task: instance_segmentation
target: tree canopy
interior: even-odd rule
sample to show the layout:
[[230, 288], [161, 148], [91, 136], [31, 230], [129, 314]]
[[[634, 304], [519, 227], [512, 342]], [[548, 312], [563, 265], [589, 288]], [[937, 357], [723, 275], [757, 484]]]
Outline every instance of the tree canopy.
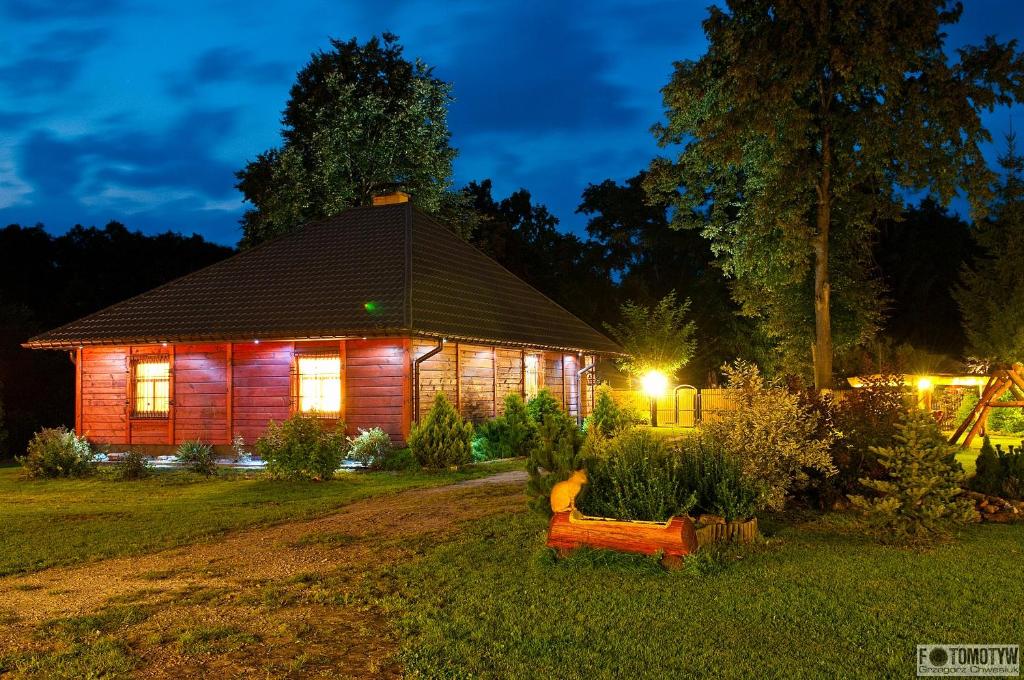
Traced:
[[696, 328], [694, 323], [686, 318], [690, 305], [690, 299], [678, 303], [675, 291], [672, 291], [654, 305], [648, 306], [629, 301], [623, 304], [621, 313], [622, 321], [617, 324], [605, 324], [606, 329], [627, 352], [629, 356], [615, 361], [620, 369], [634, 376], [640, 376], [653, 369], [673, 376], [692, 357], [695, 347], [694, 335]]
[[415, 205], [426, 212], [458, 216], [461, 197], [449, 192], [455, 149], [451, 148], [446, 116], [451, 99], [451, 85], [433, 76], [432, 68], [419, 59], [407, 60], [396, 35], [385, 33], [360, 45], [355, 38], [347, 41], [331, 40], [331, 50], [314, 52], [310, 61], [298, 74], [283, 115], [282, 145], [262, 153], [237, 173], [238, 187], [253, 207], [244, 214], [242, 246], [254, 245], [309, 221], [329, 217], [351, 207], [368, 204], [374, 195], [391, 188], [409, 192]]
[[677, 62], [671, 81], [663, 90], [667, 121], [654, 129], [660, 146], [680, 148], [675, 159], [656, 159], [647, 186], [657, 200], [672, 201], [674, 226], [702, 229], [726, 274], [736, 281], [733, 291], [745, 314], [756, 316], [783, 351], [789, 370], [800, 371], [812, 363], [816, 387], [831, 386], [833, 346], [850, 347], [871, 338], [880, 324], [879, 288], [873, 281], [870, 249], [879, 220], [897, 217], [902, 205], [897, 188], [925, 190], [946, 204], [958, 190], [966, 190], [978, 215], [984, 212], [992, 177], [978, 145], [990, 139], [978, 112], [1018, 100], [1024, 88], [1024, 61], [1013, 43], [1001, 44], [989, 37], [983, 46], [961, 48], [954, 62], [946, 55], [944, 27], [959, 21], [962, 6], [945, 0], [862, 0], [851, 2], [788, 0], [731, 0], [725, 9], [712, 7], [703, 27], [710, 46], [700, 60]]
[[962, 285], [956, 292], [962, 314], [970, 352], [973, 356], [994, 363], [1010, 363], [1024, 361], [1024, 158], [1017, 154], [1012, 135], [1008, 141], [1008, 151], [999, 159], [1006, 176], [995, 188], [995, 195], [988, 218], [977, 223], [973, 233], [983, 253], [974, 266], [965, 266], [962, 273]]

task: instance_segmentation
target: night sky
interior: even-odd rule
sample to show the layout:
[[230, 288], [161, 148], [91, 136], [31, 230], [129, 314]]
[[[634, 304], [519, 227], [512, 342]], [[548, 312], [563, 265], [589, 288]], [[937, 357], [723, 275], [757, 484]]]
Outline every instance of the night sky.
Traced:
[[[398, 34], [409, 58], [419, 56], [455, 87], [449, 122], [459, 154], [455, 164], [455, 184], [492, 177], [498, 197], [524, 186], [561, 218], [565, 228], [582, 231], [584, 218], [573, 214], [584, 186], [610, 177], [621, 181], [645, 167], [657, 150], [648, 128], [663, 115], [659, 90], [667, 82], [674, 60], [699, 57], [705, 46], [701, 25], [707, 2], [525, 2], [521, 1], [447, 2], [126, 2], [115, 0], [9, 0], [0, 3], [0, 224], [41, 222], [58, 234], [76, 223], [102, 225], [113, 218], [146, 232], [173, 230], [199, 233], [225, 245], [237, 242], [242, 204], [232, 173], [259, 152], [279, 143], [279, 117], [295, 74], [314, 50], [328, 47], [328, 37], [366, 39], [385, 30]], [[981, 41], [987, 33], [1004, 40], [1024, 35], [1024, 1], [968, 0], [963, 21], [950, 31], [950, 46]], [[993, 162], [1012, 117], [1005, 108], [985, 117], [996, 141], [988, 153]], [[1024, 127], [1024, 108], [1011, 112], [1017, 129]]]

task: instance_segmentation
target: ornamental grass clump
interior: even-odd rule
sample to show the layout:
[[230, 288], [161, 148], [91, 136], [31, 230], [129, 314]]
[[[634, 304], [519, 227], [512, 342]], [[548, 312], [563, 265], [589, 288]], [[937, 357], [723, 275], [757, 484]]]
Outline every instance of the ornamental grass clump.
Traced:
[[443, 393], [437, 392], [432, 407], [422, 422], [414, 425], [409, 437], [409, 445], [413, 455], [422, 467], [430, 469], [439, 469], [464, 465], [472, 462], [473, 425], [469, 422], [465, 421]]
[[587, 482], [579, 502], [579, 509], [586, 515], [612, 518], [624, 520], [665, 521], [673, 516], [686, 514], [697, 503], [697, 494], [684, 483], [684, 470], [677, 455], [646, 430], [629, 430], [609, 440], [599, 455], [586, 460]]
[[74, 432], [62, 427], [56, 428], [44, 428], [35, 434], [28, 445], [26, 455], [17, 458], [29, 477], [36, 478], [76, 477], [88, 476], [96, 469], [95, 456], [88, 441]]
[[744, 521], [753, 517], [760, 494], [758, 483], [744, 476], [741, 464], [737, 459], [721, 449], [712, 441], [699, 437], [691, 437], [683, 442], [679, 453], [681, 466], [680, 483], [696, 495], [694, 512], [722, 516], [727, 522]]
[[866, 517], [870, 526], [891, 542], [918, 542], [947, 533], [951, 527], [977, 520], [977, 514], [970, 499], [962, 496], [963, 470], [955, 458], [956, 447], [946, 444], [930, 414], [914, 410], [897, 428], [894, 446], [873, 448], [879, 463], [886, 471], [887, 479], [861, 479], [862, 485], [875, 492], [875, 496], [851, 495], [850, 500]]
[[191, 471], [206, 476], [211, 476], [216, 473], [217, 467], [211, 445], [198, 440], [194, 440], [181, 443], [176, 452], [176, 461]]
[[323, 481], [331, 480], [349, 448], [343, 422], [329, 428], [322, 419], [307, 414], [297, 413], [281, 423], [272, 421], [256, 443], [256, 454], [267, 462], [267, 471], [274, 477], [293, 479], [317, 479]]

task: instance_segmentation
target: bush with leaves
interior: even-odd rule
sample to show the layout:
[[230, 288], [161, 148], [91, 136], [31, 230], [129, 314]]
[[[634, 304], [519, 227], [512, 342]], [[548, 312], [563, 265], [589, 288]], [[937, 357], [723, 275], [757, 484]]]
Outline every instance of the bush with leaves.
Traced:
[[398, 472], [413, 471], [420, 468], [419, 464], [409, 448], [394, 448], [382, 458], [376, 468], [382, 471]]
[[612, 396], [611, 389], [608, 385], [600, 385], [597, 390], [593, 412], [586, 419], [584, 423], [584, 430], [588, 432], [591, 427], [598, 427], [601, 432], [610, 436], [633, 426], [636, 422], [634, 415], [630, 409], [622, 407]]
[[[584, 468], [584, 437], [573, 418], [560, 411], [545, 416], [543, 423], [538, 428], [536, 445], [532, 450], [527, 461], [527, 470], [529, 477], [527, 488], [531, 508], [547, 516], [551, 515], [550, 500], [550, 493], [556, 483], [566, 480], [574, 472]], [[599, 435], [588, 435], [588, 440]]]
[[56, 428], [44, 428], [35, 434], [28, 445], [26, 455], [16, 459], [23, 466], [30, 478], [42, 477], [46, 478], [61, 477], [81, 477], [91, 474], [95, 469], [95, 455], [89, 443], [86, 439], [63, 427]]
[[124, 481], [131, 481], [143, 479], [149, 477], [152, 473], [152, 467], [149, 458], [134, 450], [128, 450], [117, 462], [114, 467], [114, 473], [117, 479]]
[[431, 408], [426, 417], [419, 423], [413, 426], [409, 439], [409, 445], [413, 455], [421, 466], [430, 469], [437, 469], [463, 465], [472, 462], [472, 449], [473, 427], [470, 422], [465, 421], [443, 393], [438, 391]]
[[876, 479], [883, 477], [885, 473], [872, 452], [872, 448], [891, 444], [897, 426], [912, 405], [907, 403], [908, 394], [901, 375], [881, 375], [864, 378], [862, 386], [846, 393], [841, 400], [828, 397], [818, 398], [812, 397], [808, 404], [819, 416], [819, 436], [833, 434], [830, 454], [837, 474], [829, 475], [818, 472], [811, 472], [812, 482], [809, 494], [818, 505], [827, 508], [851, 494], [861, 491], [860, 478], [865, 477]]
[[746, 478], [759, 486], [758, 507], [776, 510], [783, 508], [788, 494], [806, 485], [808, 469], [829, 477], [836, 472], [830, 454], [832, 433], [819, 427], [820, 415], [797, 395], [777, 384], [766, 382], [755, 365], [741, 360], [723, 368], [730, 388], [740, 391], [740, 408], [725, 413], [717, 420], [705, 425], [704, 434], [722, 450], [737, 460]]
[[505, 397], [503, 415], [477, 426], [473, 442], [473, 452], [474, 460], [490, 460], [494, 459], [527, 456], [534, 445], [537, 427], [530, 416], [525, 403], [518, 394], [511, 393]]
[[693, 511], [723, 516], [727, 521], [743, 521], [752, 517], [757, 506], [759, 495], [759, 486], [744, 475], [740, 462], [705, 437], [691, 437], [681, 441], [679, 454], [681, 466], [680, 481], [684, 488], [695, 494], [696, 500]]
[[683, 482], [683, 471], [679, 458], [647, 430], [627, 430], [608, 440], [600, 455], [586, 459], [587, 483], [579, 501], [579, 508], [583, 514], [627, 520], [665, 521], [673, 516], [686, 514], [697, 502], [697, 494]]
[[390, 436], [380, 427], [375, 427], [368, 430], [360, 429], [358, 435], [349, 439], [349, 450], [347, 456], [350, 460], [358, 461], [365, 468], [378, 468], [391, 451], [393, 447]]
[[898, 425], [894, 446], [874, 448], [874, 453], [887, 472], [887, 479], [861, 479], [863, 485], [875, 492], [874, 496], [850, 495], [853, 506], [863, 512], [871, 527], [883, 533], [883, 537], [894, 542], [917, 542], [946, 533], [951, 526], [976, 520], [977, 514], [970, 499], [962, 496], [963, 470], [955, 458], [956, 448], [946, 443], [930, 414], [914, 410]]
[[691, 303], [688, 299], [679, 304], [675, 291], [671, 291], [654, 306], [649, 307], [628, 301], [621, 307], [622, 323], [615, 325], [605, 323], [606, 330], [627, 351], [627, 356], [616, 360], [617, 367], [633, 376], [641, 376], [653, 369], [671, 375], [689, 361], [695, 350], [695, 322], [685, 320]]
[[331, 480], [349, 448], [343, 423], [338, 423], [333, 427], [327, 427], [323, 419], [297, 412], [287, 420], [281, 422], [271, 421], [264, 433], [257, 441], [255, 447], [257, 455], [267, 462], [267, 470], [272, 476], [290, 479], [317, 479], [324, 481]]
[[176, 452], [176, 461], [193, 472], [206, 476], [211, 476], [215, 474], [217, 469], [212, 446], [199, 440], [192, 440], [181, 443]]
[[562, 410], [560, 403], [554, 397], [548, 389], [544, 388], [526, 402], [526, 408], [530, 418], [535, 425], [540, 426], [548, 415], [561, 414]]

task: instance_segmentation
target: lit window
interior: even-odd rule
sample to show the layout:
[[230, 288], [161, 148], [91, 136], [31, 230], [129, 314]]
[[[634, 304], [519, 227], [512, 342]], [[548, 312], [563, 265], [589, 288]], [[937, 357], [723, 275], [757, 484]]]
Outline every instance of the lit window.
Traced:
[[341, 408], [341, 394], [340, 357], [336, 355], [332, 356], [317, 355], [298, 357], [298, 391], [300, 411], [325, 416], [339, 416]]
[[539, 357], [534, 354], [527, 354], [524, 358], [524, 386], [525, 398], [529, 399], [535, 396], [539, 390]]
[[133, 388], [134, 392], [133, 409], [133, 416], [138, 418], [155, 417], [165, 417], [169, 414], [170, 391], [170, 364], [167, 356], [137, 357], [133, 364]]

